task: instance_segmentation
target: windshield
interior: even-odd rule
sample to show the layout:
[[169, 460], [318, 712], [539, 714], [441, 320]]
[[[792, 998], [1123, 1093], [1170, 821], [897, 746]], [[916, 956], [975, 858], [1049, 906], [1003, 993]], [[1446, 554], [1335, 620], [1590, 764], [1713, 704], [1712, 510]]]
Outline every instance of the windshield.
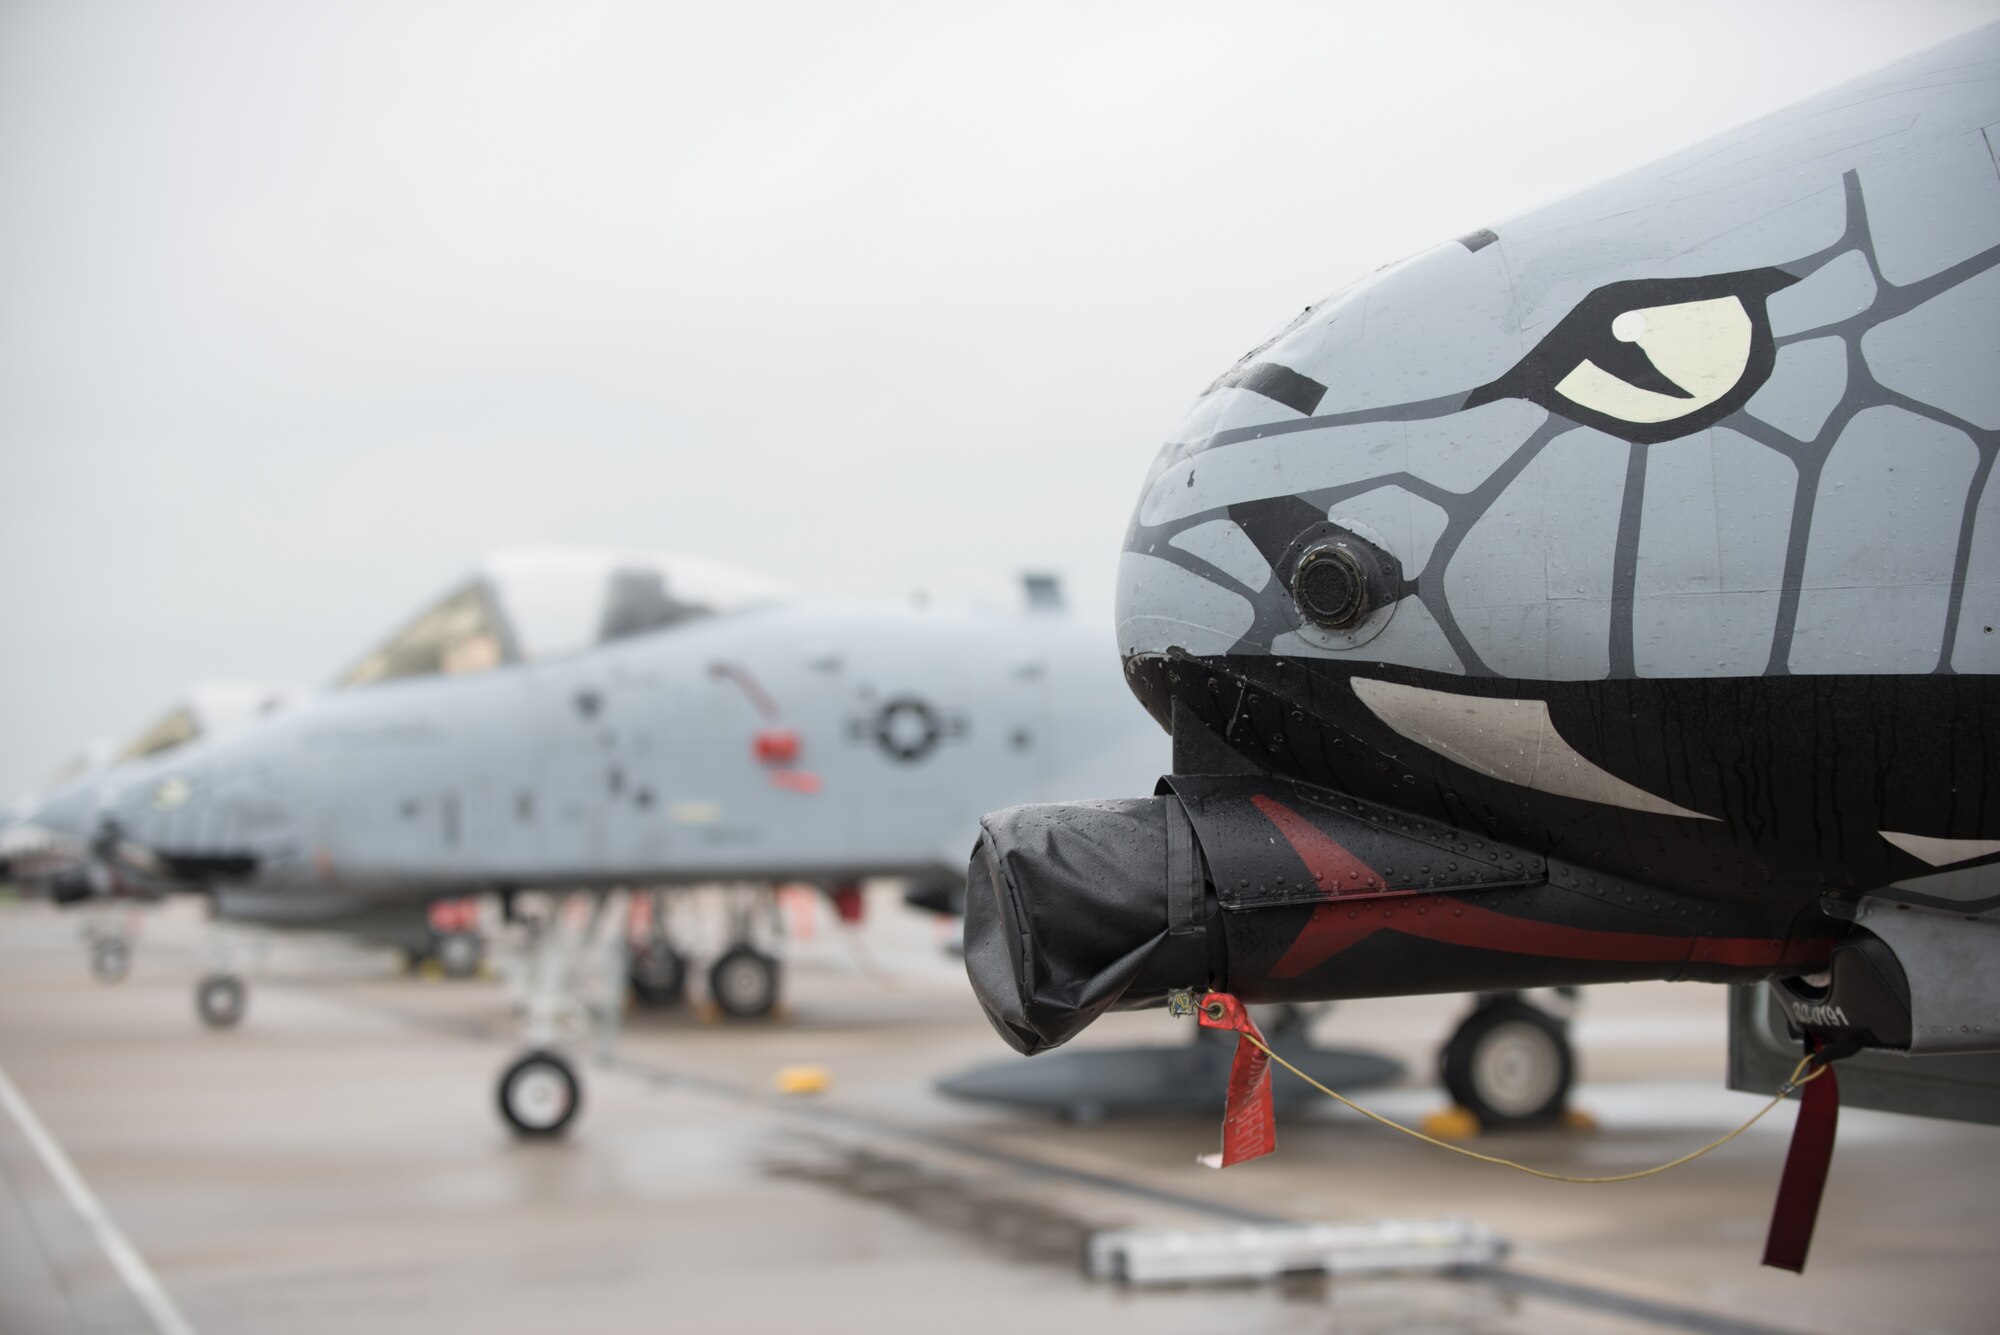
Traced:
[[396, 679], [438, 675], [466, 675], [489, 670], [507, 661], [500, 620], [483, 580], [474, 580], [443, 598], [349, 670], [336, 682], [339, 687], [352, 687]]
[[200, 726], [192, 710], [184, 706], [174, 709], [142, 733], [119, 752], [118, 759], [130, 761], [158, 754], [190, 742], [200, 735]]

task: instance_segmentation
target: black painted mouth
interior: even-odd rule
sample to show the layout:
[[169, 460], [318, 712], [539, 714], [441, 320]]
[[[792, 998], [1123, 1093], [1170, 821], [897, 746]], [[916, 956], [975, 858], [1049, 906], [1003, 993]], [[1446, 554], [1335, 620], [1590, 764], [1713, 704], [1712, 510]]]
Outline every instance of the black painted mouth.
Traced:
[[[1539, 853], [1556, 855], [1694, 895], [1810, 903], [1823, 893], [1854, 894], [1936, 870], [1883, 838], [1884, 830], [1953, 838], [1989, 837], [2000, 828], [2000, 786], [1990, 781], [1989, 722], [2000, 709], [2000, 680], [1989, 676], [1821, 676], [1643, 679], [1556, 682], [1461, 676], [1347, 660], [1227, 655], [1200, 658], [1175, 653], [1130, 656], [1127, 680], [1152, 715], [1173, 732], [1178, 773], [1256, 772], [1294, 779], [1439, 820]], [[1481, 773], [1391, 728], [1353, 691], [1353, 677], [1469, 697], [1543, 702], [1560, 738], [1597, 768], [1702, 820], [1547, 793]]]
[[260, 861], [255, 855], [244, 853], [178, 853], [161, 850], [150, 850], [165, 874], [177, 880], [196, 885], [248, 881], [256, 875]]

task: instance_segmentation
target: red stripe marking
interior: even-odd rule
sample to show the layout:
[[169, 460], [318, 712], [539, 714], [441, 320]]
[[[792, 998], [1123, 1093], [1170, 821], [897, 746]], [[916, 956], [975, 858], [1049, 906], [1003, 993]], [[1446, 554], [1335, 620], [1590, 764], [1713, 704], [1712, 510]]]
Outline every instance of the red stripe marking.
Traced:
[[1578, 928], [1511, 915], [1439, 896], [1401, 903], [1394, 908], [1352, 908], [1334, 904], [1320, 904], [1272, 971], [1274, 978], [1294, 978], [1383, 929], [1456, 946], [1557, 959], [1687, 963], [1694, 961], [1744, 967], [1771, 967], [1783, 964], [1807, 964], [1825, 956], [1828, 942], [1815, 940], [1792, 942], [1783, 939], [1664, 935]]
[[1250, 800], [1277, 828], [1298, 855], [1322, 893], [1331, 896], [1347, 893], [1372, 892], [1390, 889], [1387, 882], [1373, 869], [1309, 821], [1278, 801], [1262, 794], [1253, 794]]
[[[1317, 906], [1296, 939], [1272, 969], [1273, 978], [1294, 978], [1384, 929], [1456, 946], [1557, 959], [1645, 962], [1701, 962], [1750, 967], [1809, 962], [1824, 955], [1827, 942], [1639, 933], [1579, 928], [1501, 913], [1440, 895], [1398, 901], [1386, 907], [1326, 903]], [[1328, 849], [1351, 862], [1351, 854], [1296, 813], [1259, 794], [1251, 798], [1293, 847], [1324, 890], [1328, 881], [1322, 872], [1347, 866], [1329, 859]], [[1388, 887], [1369, 869], [1378, 889]]]

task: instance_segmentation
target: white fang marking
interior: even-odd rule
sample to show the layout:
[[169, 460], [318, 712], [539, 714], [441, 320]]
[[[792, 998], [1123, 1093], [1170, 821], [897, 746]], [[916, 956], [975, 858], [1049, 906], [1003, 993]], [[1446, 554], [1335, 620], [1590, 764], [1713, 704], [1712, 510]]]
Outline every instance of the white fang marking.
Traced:
[[1349, 681], [1357, 697], [1396, 732], [1478, 773], [1538, 791], [1647, 813], [1706, 820], [1717, 819], [1685, 808], [1639, 788], [1602, 769], [1571, 747], [1554, 727], [1546, 701], [1468, 696], [1354, 677]]
[[1946, 866], [1986, 856], [2000, 851], [2000, 839], [1953, 839], [1879, 830], [1881, 837], [1913, 856], [1933, 866]]

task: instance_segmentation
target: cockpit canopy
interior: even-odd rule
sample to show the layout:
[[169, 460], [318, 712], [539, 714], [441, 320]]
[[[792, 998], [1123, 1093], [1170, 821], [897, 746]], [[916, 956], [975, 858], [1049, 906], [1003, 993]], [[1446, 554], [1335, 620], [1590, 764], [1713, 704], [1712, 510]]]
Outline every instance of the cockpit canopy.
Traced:
[[183, 705], [171, 710], [135, 738], [118, 752], [117, 760], [135, 760], [167, 751], [193, 740], [200, 734], [200, 726], [191, 709]]
[[[297, 687], [245, 682], [213, 682], [195, 685], [186, 697], [115, 753], [115, 761], [131, 761], [162, 754], [202, 737], [227, 732], [249, 721], [272, 714], [295, 702], [301, 693]], [[87, 763], [76, 770], [76, 777], [96, 766]]]
[[604, 550], [539, 548], [506, 551], [490, 556], [473, 577], [444, 596], [344, 673], [335, 684], [343, 688], [411, 677], [473, 674], [504, 665], [555, 657], [700, 618], [781, 601], [788, 595], [784, 586], [760, 576], [696, 558], [658, 553], [633, 553]]

